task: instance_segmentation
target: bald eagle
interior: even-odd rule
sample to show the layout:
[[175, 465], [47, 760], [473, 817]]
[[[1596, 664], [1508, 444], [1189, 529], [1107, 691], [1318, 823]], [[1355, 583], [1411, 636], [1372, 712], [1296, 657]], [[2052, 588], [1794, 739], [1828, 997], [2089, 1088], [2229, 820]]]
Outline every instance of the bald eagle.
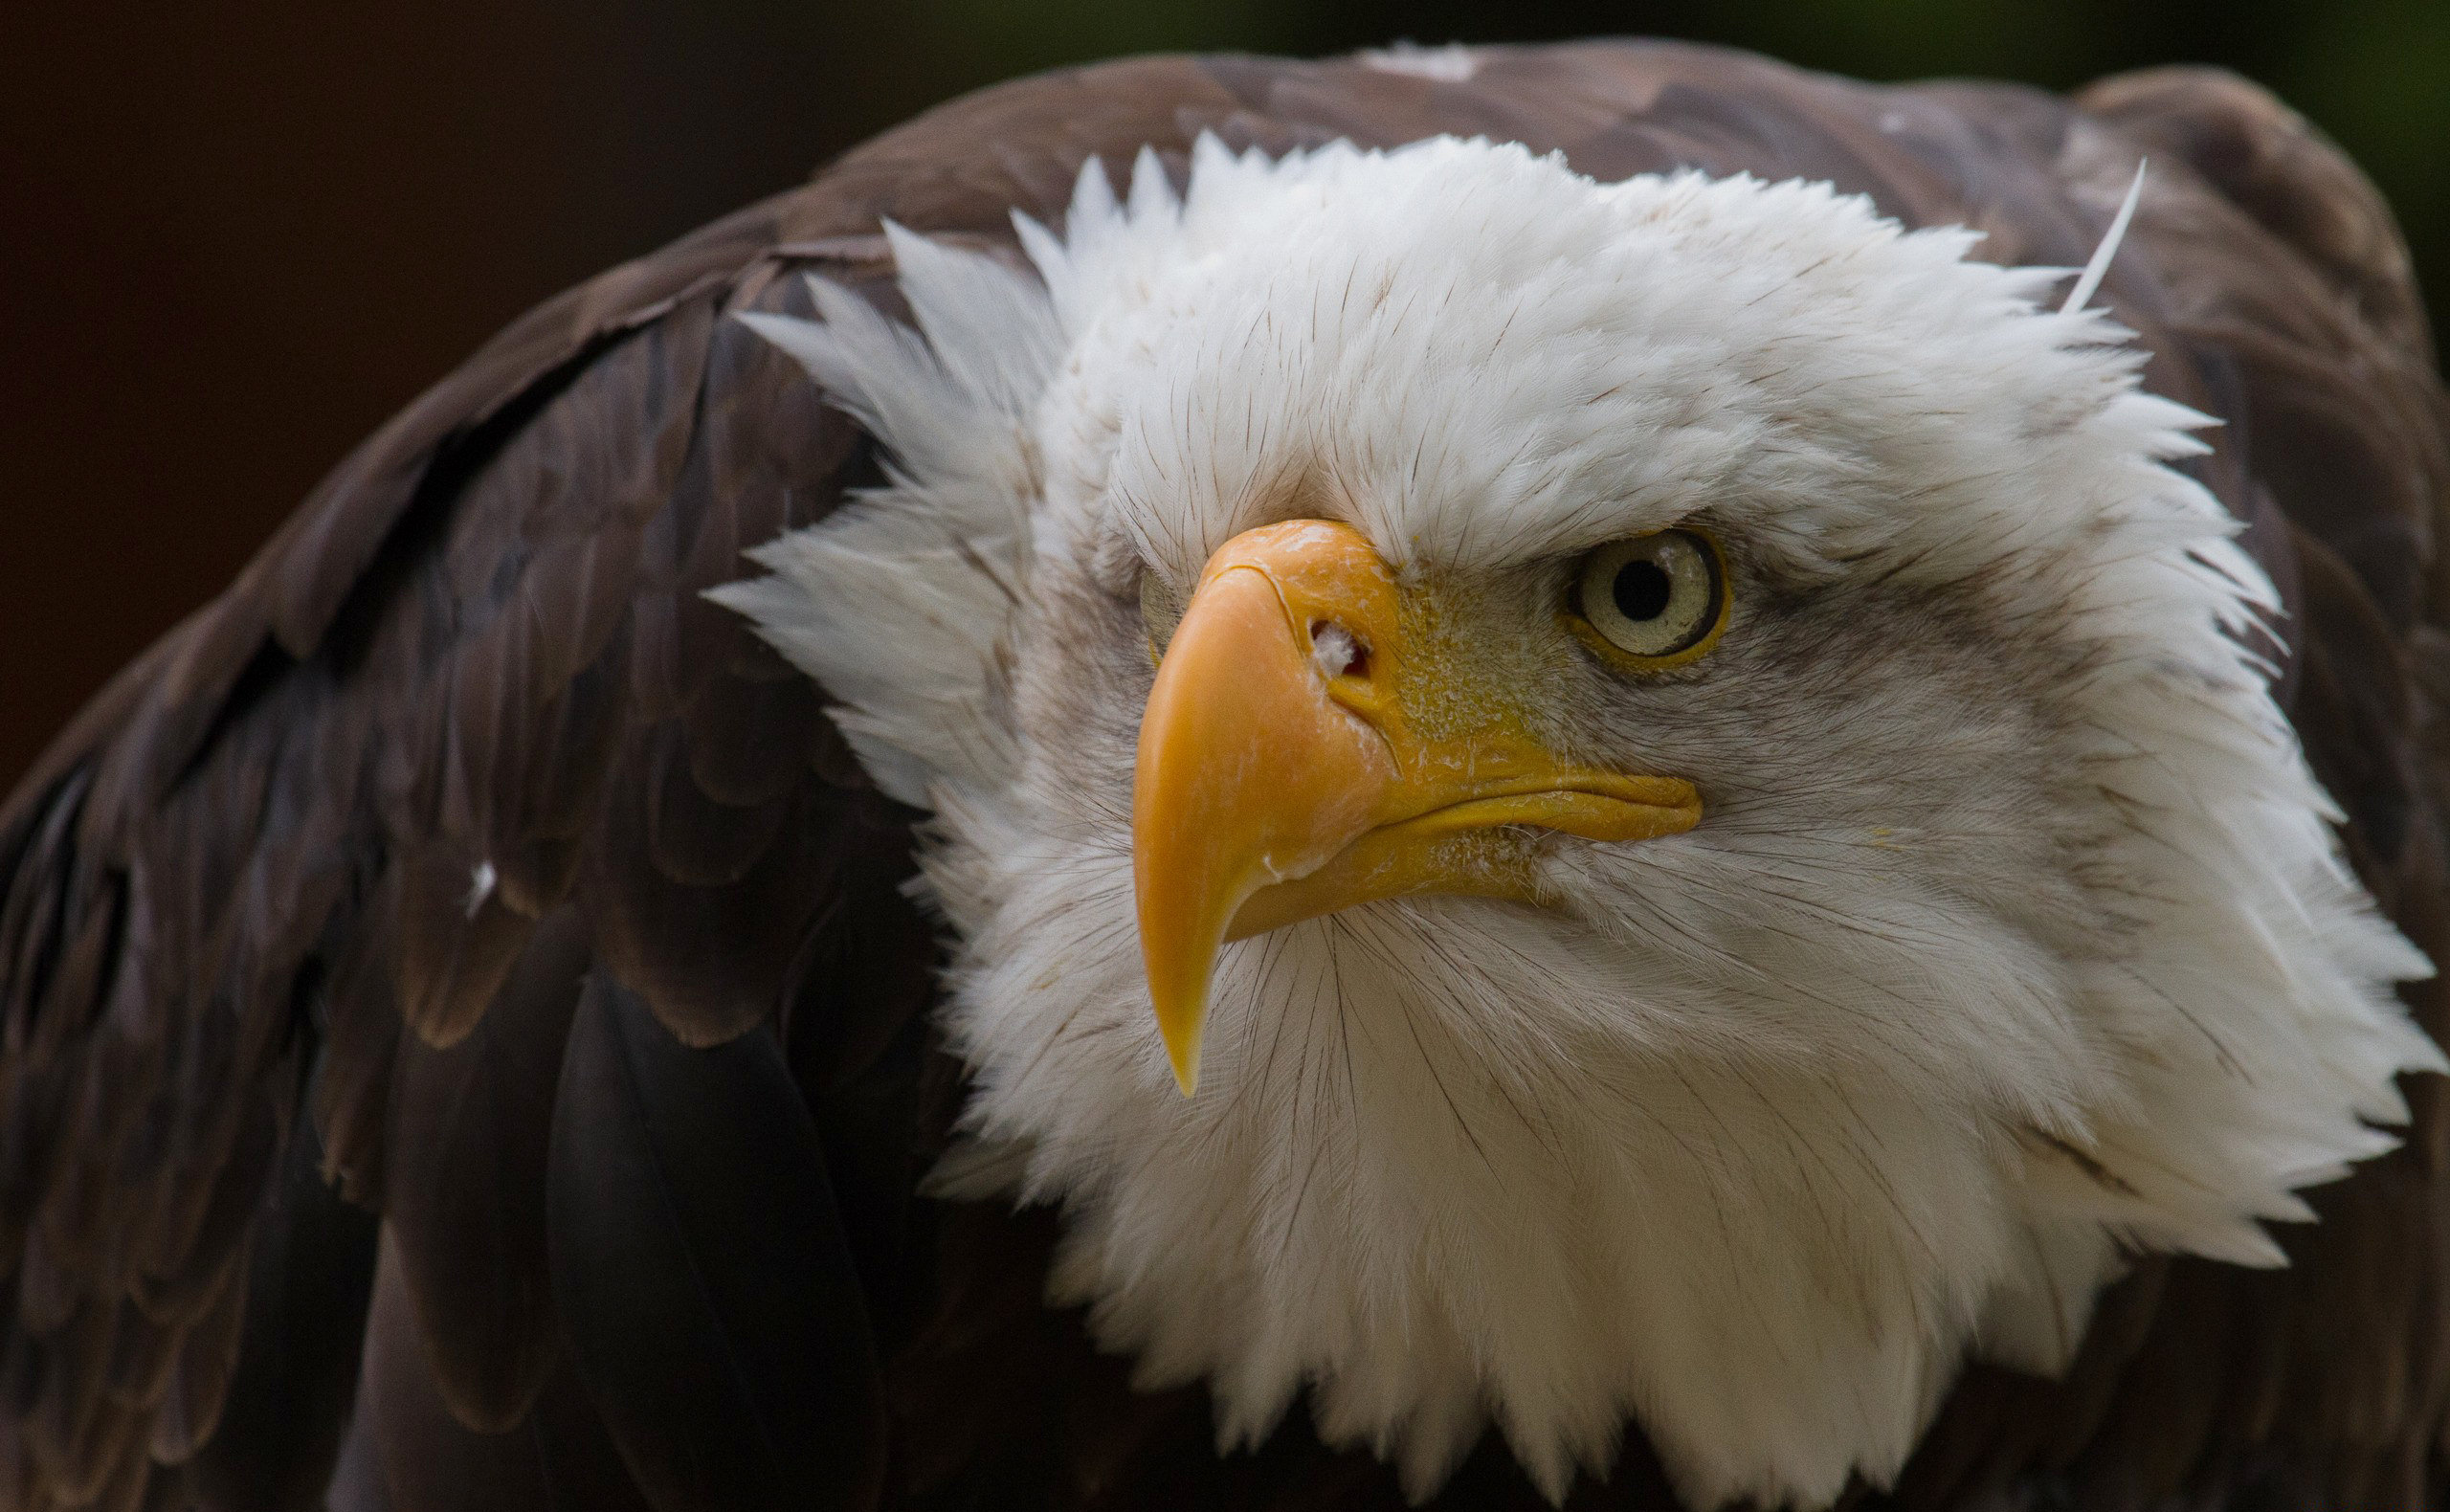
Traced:
[[2432, 960], [2450, 950], [2439, 525], [2450, 489], [2450, 423], [2403, 246], [2377, 196], [2303, 121], [2235, 78], [2187, 69], [2111, 78], [2069, 99], [1994, 85], [1865, 86], [1697, 46], [1615, 44], [1118, 62], [989, 90], [876, 140], [785, 194], [575, 290], [520, 322], [348, 458], [230, 588], [131, 667], [58, 739], [0, 816], [0, 1506], [425, 1512], [434, 1509], [1845, 1508], [1956, 1512], [2434, 1507], [2450, 1485], [2450, 1133]]

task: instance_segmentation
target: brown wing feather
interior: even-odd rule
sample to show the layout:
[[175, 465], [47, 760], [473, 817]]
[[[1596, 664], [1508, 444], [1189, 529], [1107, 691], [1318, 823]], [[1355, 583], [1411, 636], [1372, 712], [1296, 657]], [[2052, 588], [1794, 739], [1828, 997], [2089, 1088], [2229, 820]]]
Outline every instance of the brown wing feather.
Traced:
[[[826, 931], [836, 872], [878, 847], [906, 855], [901, 818], [854, 778], [808, 687], [697, 593], [740, 570], [738, 549], [832, 508], [860, 444], [791, 367], [724, 317], [733, 300], [795, 299], [768, 249], [875, 220], [808, 190], [752, 211], [573, 293], [523, 321], [345, 462], [233, 587], [119, 680], [56, 745], [0, 820], [0, 1253], [7, 1264], [0, 1504], [29, 1512], [146, 1495], [231, 1507], [312, 1506], [332, 1471], [372, 1270], [365, 1243], [354, 1287], [276, 1286], [252, 1303], [250, 1256], [290, 1254], [317, 1221], [274, 1178], [308, 1115], [347, 1191], [392, 1213], [390, 1276], [414, 1323], [385, 1358], [411, 1350], [425, 1395], [475, 1430], [529, 1422], [562, 1349], [544, 1275], [543, 1143], [580, 974], [627, 970], [671, 1033], [707, 1043], [774, 1011], [787, 966]], [[344, 1330], [348, 1374], [282, 1415], [280, 1362], [317, 1329]], [[217, 1429], [244, 1424], [245, 1462], [212, 1452]], [[593, 1412], [572, 1383], [552, 1398], [566, 1419]]]
[[[1039, 1303], [1054, 1221], [914, 1197], [962, 1096], [924, 1012], [934, 950], [902, 896], [910, 816], [882, 800], [818, 714], [818, 694], [698, 594], [743, 570], [738, 553], [820, 515], [872, 471], [865, 441], [786, 364], [723, 317], [746, 307], [805, 310], [796, 278], [813, 265], [889, 306], [880, 218], [1007, 248], [1010, 209], [1057, 214], [1091, 153], [1116, 165], [1151, 145], [1176, 171], [1203, 129], [1270, 151], [1344, 137], [1386, 145], [1433, 132], [1486, 133], [1562, 152], [1602, 177], [1689, 167], [1828, 178], [1913, 224], [1966, 222], [2001, 261], [2082, 262], [2105, 226], [2136, 155], [2154, 157], [2153, 190], [2105, 291], [2144, 339], [2154, 387], [2230, 422], [2196, 466], [2249, 528], [2295, 612], [2283, 692], [2318, 768], [2349, 812], [2358, 867], [2416, 940], [2450, 958], [2440, 822], [2450, 688], [2433, 545], [2447, 466], [2441, 394], [2419, 305], [2387, 211], [2349, 164], [2268, 98], [2225, 75], [2168, 71], [2104, 81], [2070, 102], [2024, 89], [1874, 88], [1673, 44], [1495, 50], [1469, 81], [1249, 58], [1140, 60], [1051, 75], [954, 102], [853, 152], [805, 189], [741, 214], [542, 307], [437, 387], [339, 469], [224, 596], [123, 674], [61, 739], [0, 817], [0, 1505], [301, 1505], [338, 1461], [332, 1506], [636, 1505], [687, 1479], [657, 1446], [731, 1432], [641, 1416], [655, 1372], [629, 1370], [551, 1292], [547, 1142], [559, 1115], [658, 1160], [691, 1162], [728, 1148], [720, 1100], [652, 1127], [620, 1122], [657, 1098], [700, 1096], [689, 1045], [745, 1044], [728, 1074], [776, 1087], [743, 1033], [768, 1022], [805, 1102], [824, 1168], [741, 1190], [829, 1192], [847, 1276], [826, 1297], [760, 1291], [755, 1277], [657, 1301], [677, 1281], [651, 1255], [612, 1316], [708, 1319], [710, 1348], [760, 1306], [810, 1338], [869, 1334], [881, 1363], [882, 1488], [790, 1462], [780, 1444], [761, 1480], [912, 1507], [1395, 1507], [1392, 1479], [1367, 1456], [1324, 1449], [1300, 1413], [1260, 1453], [1216, 1461], [1199, 1391], [1135, 1394], [1073, 1317]], [[2187, 1504], [2412, 1507], [2439, 1495], [2450, 1120], [2439, 1088], [2415, 1086], [2411, 1147], [2320, 1194], [2325, 1223], [2285, 1236], [2295, 1266], [2279, 1274], [2149, 1259], [2105, 1299], [2063, 1383], [1976, 1367], [1892, 1496], [1859, 1491], [1851, 1504], [1938, 1510], [2008, 1503], [2144, 1508]], [[621, 1033], [663, 1090], [614, 1097], [599, 1052], [587, 1100], [559, 1086], [584, 979], [636, 1008]], [[345, 1388], [282, 1433], [279, 1359], [294, 1329], [368, 1330], [353, 1427]], [[390, 1212], [375, 1247], [279, 1174], [311, 1118], [327, 1168], [353, 1200]], [[1437, 1503], [1485, 1508], [1541, 1503], [1493, 1440]], [[1672, 1507], [1639, 1434], [1576, 1506]], [[828, 1345], [790, 1383], [790, 1401], [858, 1400], [870, 1367]], [[721, 1208], [678, 1217], [655, 1254], [721, 1245]], [[331, 1255], [336, 1284], [302, 1285], [282, 1258]], [[2411, 999], [2438, 1034], [2441, 992]]]

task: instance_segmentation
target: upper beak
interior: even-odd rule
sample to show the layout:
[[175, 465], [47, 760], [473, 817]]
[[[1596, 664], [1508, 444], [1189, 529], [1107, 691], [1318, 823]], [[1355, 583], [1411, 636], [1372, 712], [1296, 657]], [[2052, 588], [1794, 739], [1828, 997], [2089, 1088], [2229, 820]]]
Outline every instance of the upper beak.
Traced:
[[1430, 891], [1538, 901], [1528, 830], [1547, 829], [1595, 840], [1628, 841], [1684, 832], [1700, 821], [1699, 794], [1682, 779], [1604, 771], [1561, 761], [1503, 710], [1461, 722], [1440, 703], [1437, 734], [1423, 730], [1419, 705], [1466, 680], [1433, 649], [1407, 643], [1401, 592], [1392, 572], [1357, 532], [1340, 523], [1298, 520], [1238, 535], [1212, 557], [1166, 652], [1141, 723], [1134, 790], [1134, 866], [1141, 940], [1157, 1020], [1183, 1092], [1195, 1087], [1212, 967], [1223, 943], [1373, 900]]

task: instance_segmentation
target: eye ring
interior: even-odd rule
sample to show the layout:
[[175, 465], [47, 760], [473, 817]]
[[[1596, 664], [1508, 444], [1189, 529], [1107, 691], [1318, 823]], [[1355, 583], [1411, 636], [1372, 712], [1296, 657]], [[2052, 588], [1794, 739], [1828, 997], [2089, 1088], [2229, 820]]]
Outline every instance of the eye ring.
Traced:
[[1590, 552], [1576, 568], [1566, 617], [1570, 628], [1611, 662], [1635, 670], [1655, 671], [1687, 664], [1709, 652], [1726, 626], [1730, 597], [1725, 558], [1707, 534], [1690, 527], [1680, 527], [1605, 544]]

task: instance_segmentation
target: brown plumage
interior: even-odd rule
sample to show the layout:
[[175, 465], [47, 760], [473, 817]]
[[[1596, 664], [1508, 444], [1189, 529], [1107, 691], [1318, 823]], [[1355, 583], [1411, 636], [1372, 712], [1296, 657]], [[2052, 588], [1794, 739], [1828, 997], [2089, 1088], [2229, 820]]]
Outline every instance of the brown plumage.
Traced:
[[[1081, 161], [1153, 145], [1175, 168], [1197, 132], [1274, 151], [1345, 136], [1372, 146], [1444, 132], [1519, 140], [1603, 179], [1677, 167], [1828, 179], [1911, 225], [1968, 223], [2002, 263], [2082, 263], [2144, 151], [2155, 185], [2105, 288], [2149, 352], [2149, 386], [2225, 420], [2198, 474], [2238, 516], [2291, 608], [2282, 692], [2368, 886], [2420, 948], [2450, 960], [2447, 564], [2434, 539], [2450, 488], [2450, 426], [2419, 301], [2391, 216], [2353, 167], [2272, 99], [2227, 75], [2176, 69], [2109, 78], [2071, 98], [1970, 83], [1875, 89], [1695, 46], [1594, 44], [1495, 51], [1466, 83], [1325, 63], [1227, 57], [1137, 60], [1035, 78], [956, 101], [848, 155], [811, 182], [581, 287], [523, 319], [344, 462], [230, 589], [122, 674], [56, 742], [0, 821], [0, 1507], [432, 1512], [445, 1508], [1348, 1508], [1402, 1505], [1391, 1474], [1365, 1454], [1325, 1451], [1297, 1412], [1260, 1453], [1217, 1459], [1201, 1390], [1141, 1395], [1040, 1293], [1055, 1218], [915, 1195], [963, 1094], [928, 1017], [936, 945], [905, 898], [914, 814], [875, 792], [821, 712], [821, 694], [701, 591], [747, 573], [741, 550], [821, 517], [876, 471], [869, 440], [731, 313], [804, 309], [811, 269], [899, 308], [879, 220], [996, 250], [1009, 247], [1008, 211], [1058, 214]], [[1970, 1369], [1893, 1494], [1856, 1493], [1850, 1508], [2426, 1508], [2450, 1492], [2450, 1115], [2439, 1081], [2417, 1080], [2407, 1146], [2310, 1195], [2324, 1221], [2283, 1232], [2287, 1271], [2149, 1258], [2107, 1296], [2065, 1381]], [[1459, 1509], [1543, 1504], [1492, 1437], [1435, 1502]], [[1677, 1504], [1636, 1431], [1611, 1481], [1575, 1492], [1578, 1509]], [[2439, 1037], [2443, 989], [2421, 984], [2409, 1002]]]

